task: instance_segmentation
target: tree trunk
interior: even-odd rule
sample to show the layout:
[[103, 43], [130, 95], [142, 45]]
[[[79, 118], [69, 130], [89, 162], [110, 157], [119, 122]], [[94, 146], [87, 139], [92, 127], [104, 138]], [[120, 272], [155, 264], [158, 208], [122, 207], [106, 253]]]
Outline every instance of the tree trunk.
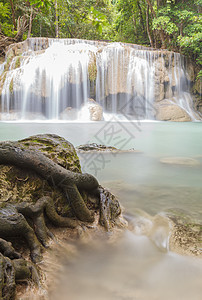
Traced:
[[156, 18], [156, 14], [150, 1], [151, 0], [146, 0], [147, 3], [149, 7], [154, 18]]
[[181, 22], [180, 25], [180, 35], [183, 36], [183, 22]]
[[137, 33], [136, 20], [134, 15], [134, 13], [132, 17], [134, 26], [135, 38], [137, 37]]
[[15, 37], [13, 38], [5, 36], [1, 30], [1, 26], [0, 29], [0, 56], [4, 56], [6, 51], [6, 48], [10, 45], [14, 43], [16, 43], [22, 41], [23, 35], [27, 28], [27, 25], [26, 18], [24, 15], [21, 19], [20, 17], [18, 18], [17, 29], [18, 31]]
[[[162, 45], [162, 48], [165, 49], [165, 40], [164, 33], [162, 29], [160, 29], [159, 32]], [[145, 0], [147, 3], [149, 7], [152, 14], [153, 18], [156, 18], [156, 14], [153, 8], [152, 4], [150, 0]]]
[[28, 33], [27, 37], [30, 38], [31, 36], [32, 27], [33, 15], [33, 8], [31, 4], [31, 9], [29, 21], [29, 26]]
[[158, 48], [157, 37], [156, 31], [155, 29], [153, 33], [154, 37], [154, 47], [157, 48]]
[[147, 36], [145, 28], [145, 23], [143, 17], [143, 15], [140, 3], [138, 2], [140, 1], [137, 1], [137, 5], [139, 9], [139, 13], [142, 27], [144, 34], [145, 38]]
[[55, 0], [55, 32], [56, 38], [59, 38], [59, 26], [58, 13], [58, 9], [57, 0]]
[[12, 18], [13, 22], [14, 30], [17, 30], [17, 26], [15, 18], [15, 12], [13, 2], [14, 1], [10, 0], [11, 9], [12, 13]]
[[151, 47], [154, 48], [154, 44], [152, 39], [150, 30], [149, 25], [149, 7], [147, 4], [146, 16], [146, 20], [147, 32], [149, 39]]

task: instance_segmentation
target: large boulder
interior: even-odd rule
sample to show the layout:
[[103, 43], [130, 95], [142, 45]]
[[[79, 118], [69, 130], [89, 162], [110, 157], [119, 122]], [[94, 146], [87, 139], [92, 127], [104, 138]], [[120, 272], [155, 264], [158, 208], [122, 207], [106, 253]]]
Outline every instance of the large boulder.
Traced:
[[[11, 198], [13, 203], [22, 201], [32, 202], [37, 200], [45, 195], [52, 195], [56, 204], [57, 202], [57, 212], [63, 215], [67, 215], [71, 216], [72, 212], [70, 206], [64, 198], [60, 190], [54, 188], [48, 184], [46, 180], [41, 178], [31, 170], [24, 170], [14, 166], [0, 165], [0, 184], [1, 202], [8, 202]], [[15, 142], [15, 145], [25, 149], [39, 151], [59, 165], [71, 171], [81, 173], [81, 169], [79, 160], [75, 150], [72, 144], [61, 137], [51, 134], [45, 135], [37, 135]]]
[[103, 110], [101, 106], [99, 104], [95, 103], [91, 103], [89, 106], [90, 118], [93, 121], [99, 121], [103, 119]]
[[80, 119], [95, 121], [101, 121], [103, 118], [103, 108], [93, 99], [88, 99], [87, 103], [85, 103], [80, 112], [79, 120]]
[[175, 104], [172, 102], [167, 100], [163, 100], [165, 101], [162, 101], [158, 104], [155, 105], [156, 113], [156, 120], [165, 121], [169, 121], [184, 122], [191, 121], [191, 118], [185, 110], [176, 104]]
[[[31, 169], [26, 167], [22, 168], [18, 166], [5, 164], [0, 163], [0, 203], [9, 203], [7, 202], [18, 203], [24, 202], [31, 203], [36, 203], [40, 198], [49, 196], [53, 199], [57, 213], [65, 217], [75, 217], [75, 210], [72, 206], [72, 199], [67, 200], [66, 195], [60, 186], [56, 184], [53, 175], [51, 181], [51, 182]], [[73, 145], [62, 137], [52, 134], [41, 135], [37, 135], [15, 142], [7, 142], [0, 143], [0, 146], [8, 145], [9, 146], [16, 147], [17, 149], [28, 150], [41, 153], [55, 163], [55, 167], [60, 166], [74, 173], [73, 176], [75, 178], [82, 175], [83, 183], [88, 174], [82, 174], [81, 169], [80, 162], [75, 149]], [[103, 201], [99, 200], [98, 194], [94, 199], [89, 192], [80, 190], [83, 199], [89, 209], [97, 210], [100, 215], [100, 221], [105, 218], [105, 222], [109, 228], [115, 224], [117, 218], [121, 212], [120, 205], [117, 199], [105, 189], [99, 186]], [[107, 215], [103, 217], [104, 210]], [[94, 177], [89, 174], [89, 178]], [[86, 179], [85, 188], [88, 180]], [[41, 163], [43, 165], [42, 160]]]

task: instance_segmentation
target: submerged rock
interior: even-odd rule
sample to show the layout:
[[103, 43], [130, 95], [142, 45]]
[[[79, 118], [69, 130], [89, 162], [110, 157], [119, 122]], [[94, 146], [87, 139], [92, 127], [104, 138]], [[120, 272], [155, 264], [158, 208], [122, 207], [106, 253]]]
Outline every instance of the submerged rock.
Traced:
[[129, 222], [129, 228], [137, 235], [143, 235], [148, 236], [151, 241], [163, 252], [172, 251], [182, 255], [196, 256], [202, 258], [202, 223], [189, 216], [188, 212], [176, 208], [174, 209], [169, 209], [166, 211], [158, 214], [154, 216], [149, 215], [144, 211], [137, 209], [137, 213], [134, 215], [125, 216]]
[[188, 214], [188, 212], [178, 209], [171, 209], [165, 214], [171, 222], [172, 228], [169, 239], [169, 249], [180, 254], [187, 255], [202, 257], [202, 223], [191, 218]]
[[195, 166], [200, 165], [200, 162], [197, 160], [192, 158], [186, 157], [167, 157], [165, 158], [161, 158], [160, 161], [161, 163], [168, 164], [185, 165], [191, 166]]

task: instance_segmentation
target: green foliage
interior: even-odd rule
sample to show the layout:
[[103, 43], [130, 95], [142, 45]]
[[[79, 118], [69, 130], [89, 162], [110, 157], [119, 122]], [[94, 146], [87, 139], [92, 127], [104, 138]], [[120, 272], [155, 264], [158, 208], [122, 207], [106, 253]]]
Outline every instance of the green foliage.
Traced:
[[88, 17], [90, 22], [96, 29], [100, 34], [102, 33], [102, 29], [103, 27], [108, 25], [110, 23], [107, 20], [106, 16], [101, 12], [93, 8], [95, 7], [91, 6], [91, 8], [89, 10], [89, 15]]
[[[98, 1], [94, 0], [86, 0], [88, 1], [80, 0], [68, 1], [61, 0], [57, 0], [57, 13], [58, 17], [59, 37], [65, 38], [68, 37], [74, 38], [97, 39], [103, 39], [110, 36], [113, 30], [111, 23], [113, 18], [112, 17], [113, 12], [111, 2], [106, 0], [102, 0]], [[53, 4], [52, 8], [53, 10], [52, 15], [54, 20], [55, 13]]]
[[8, 3], [6, 3], [0, 2], [0, 18], [1, 30], [8, 36], [12, 36], [12, 27], [13, 29], [12, 23], [9, 22], [10, 17], [11, 19], [10, 7]]
[[33, 5], [37, 8], [46, 7], [46, 8], [50, 6], [51, 4], [52, 3], [48, 0], [29, 0], [31, 6], [32, 5]]
[[5, 4], [1, 2], [0, 3], [0, 16], [1, 20], [3, 18], [8, 18], [10, 15], [10, 11], [8, 3], [5, 3]]
[[[152, 39], [154, 44], [157, 47], [165, 46], [169, 50], [179, 51], [195, 60], [200, 65], [202, 60], [201, 53], [202, 25], [202, 18], [200, 14], [201, 10], [202, 0], [150, 0], [152, 7], [148, 5], [148, 1], [144, 0], [31, 0], [27, 1], [21, 0], [12, 0], [14, 5], [14, 16], [16, 21], [22, 16], [27, 19], [27, 25], [30, 21], [30, 15], [33, 18], [31, 30], [31, 36], [39, 36], [56, 37], [56, 27], [58, 27], [59, 38], [77, 38], [118, 41], [134, 43], [144, 45], [149, 45]], [[11, 2], [6, 0], [0, 0], [0, 19], [1, 31], [7, 36], [15, 36], [12, 11], [11, 6]], [[28, 31], [23, 35], [26, 39]], [[164, 41], [162, 40], [163, 35]]]
[[117, 0], [115, 8], [116, 8], [116, 16], [114, 24], [115, 24], [115, 29], [117, 33], [116, 36], [116, 40], [119, 41], [134, 43], [139, 44], [144, 44], [149, 45], [149, 41], [146, 30], [146, 6], [145, 1], [141, 0]]
[[196, 80], [197, 82], [197, 80], [202, 78], [202, 71], [201, 69], [197, 75]]
[[13, 1], [0, 0], [0, 23], [1, 31], [2, 31], [4, 35], [8, 36], [13, 37], [16, 35], [17, 31], [14, 30], [14, 27], [12, 15], [12, 11], [11, 2], [13, 2], [14, 12], [14, 17], [16, 22], [16, 24], [19, 17], [24, 17], [27, 19], [27, 23], [29, 23], [30, 15], [32, 10], [32, 16], [36, 17], [46, 14], [44, 13], [49, 13], [49, 9], [52, 4], [51, 0], [32, 0], [28, 1], [20, 0], [11, 0]]
[[167, 0], [166, 3], [162, 4], [156, 12], [156, 17], [152, 21], [152, 29], [158, 31], [163, 31], [165, 39], [166, 47], [170, 50], [177, 50], [190, 57], [198, 63], [200, 64], [201, 62], [200, 54], [201, 50], [202, 30], [202, 19], [199, 12], [200, 10], [198, 6], [202, 4], [202, 0], [189, 0], [185, 1], [181, 0], [176, 1], [174, 0]]
[[158, 30], [162, 30], [166, 33], [170, 35], [173, 34], [178, 31], [178, 27], [172, 21], [170, 17], [168, 16], [159, 16], [159, 17], [154, 19], [152, 25], [153, 25], [153, 29]]

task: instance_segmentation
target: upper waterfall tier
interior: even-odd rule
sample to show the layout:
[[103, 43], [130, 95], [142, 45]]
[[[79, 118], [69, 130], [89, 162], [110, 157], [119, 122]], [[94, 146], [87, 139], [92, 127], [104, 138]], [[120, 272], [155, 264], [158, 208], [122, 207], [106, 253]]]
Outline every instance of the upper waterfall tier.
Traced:
[[95, 120], [101, 119], [102, 109], [107, 113], [123, 115], [127, 119], [152, 119], [186, 121], [198, 119], [198, 115], [194, 112], [192, 100], [189, 90], [190, 78], [186, 71], [183, 57], [174, 52], [160, 51], [132, 44], [112, 43], [72, 39], [31, 38], [21, 43], [15, 44], [9, 47], [5, 62], [0, 69], [1, 74], [0, 83], [0, 118], [4, 120], [33, 119], [67, 120], [82, 117], [79, 112], [86, 103], [90, 119]]

